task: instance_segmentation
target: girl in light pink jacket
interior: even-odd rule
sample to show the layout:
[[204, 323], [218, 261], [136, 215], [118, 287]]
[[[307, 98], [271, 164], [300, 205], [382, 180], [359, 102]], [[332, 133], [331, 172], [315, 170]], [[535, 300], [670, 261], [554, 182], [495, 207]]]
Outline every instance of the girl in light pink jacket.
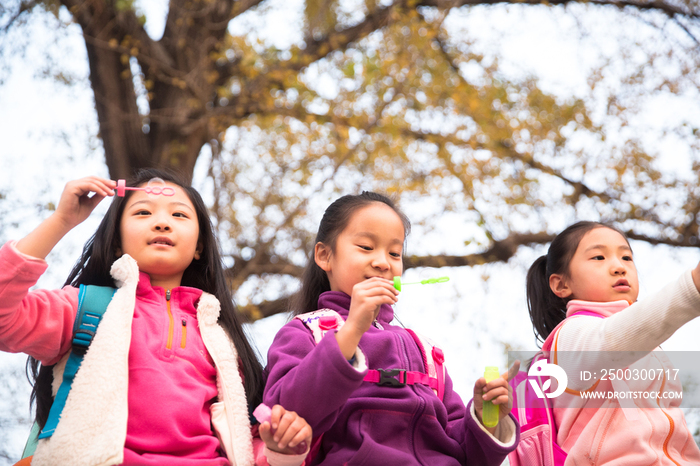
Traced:
[[[303, 418], [279, 406], [273, 407], [271, 421], [262, 423], [259, 430], [264, 443], [254, 441], [249, 412], [262, 398], [262, 370], [237, 318], [207, 209], [197, 191], [167, 172], [143, 169], [127, 185], [142, 188], [157, 177], [162, 194], [152, 191], [127, 191], [125, 197], [116, 197], [62, 289], [29, 291], [47, 267], [44, 258], [67, 232], [86, 219], [100, 201], [115, 194], [116, 182], [92, 176], [67, 183], [56, 211], [25, 238], [0, 247], [0, 350], [26, 353], [42, 363], [35, 387], [38, 425], [43, 429], [31, 465], [172, 465], [179, 466], [268, 464], [299, 465], [307, 455], [292, 448], [311, 443], [311, 429]], [[63, 377], [66, 357], [70, 353], [80, 285], [108, 286], [116, 288], [76, 375], [57, 424], [46, 425], [49, 409]]]
[[564, 368], [568, 378], [567, 388], [561, 396], [551, 398], [557, 430], [557, 442], [568, 454], [565, 465], [625, 465], [700, 465], [700, 452], [680, 410], [681, 375], [658, 346], [683, 325], [700, 315], [700, 264], [657, 293], [638, 303], [639, 282], [631, 248], [624, 234], [611, 227], [596, 222], [579, 222], [566, 229], [553, 240], [547, 254], [537, 259], [529, 270], [527, 278], [527, 300], [535, 334], [550, 347], [549, 362]]

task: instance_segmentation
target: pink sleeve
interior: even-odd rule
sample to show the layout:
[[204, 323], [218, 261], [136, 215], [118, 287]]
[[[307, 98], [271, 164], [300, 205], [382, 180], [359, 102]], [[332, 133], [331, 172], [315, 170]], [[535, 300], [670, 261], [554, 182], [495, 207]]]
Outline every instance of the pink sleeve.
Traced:
[[34, 286], [47, 267], [46, 262], [23, 254], [14, 247], [14, 243], [10, 242], [0, 247], [0, 351], [25, 353], [39, 360], [44, 364], [55, 364], [69, 349], [71, 344], [73, 325], [78, 302], [78, 289], [68, 286], [60, 290], [40, 290], [29, 292], [29, 288]]
[[265, 454], [265, 445], [261, 438], [254, 436], [253, 439], [253, 446], [255, 462], [255, 466], [268, 466], [267, 458]]

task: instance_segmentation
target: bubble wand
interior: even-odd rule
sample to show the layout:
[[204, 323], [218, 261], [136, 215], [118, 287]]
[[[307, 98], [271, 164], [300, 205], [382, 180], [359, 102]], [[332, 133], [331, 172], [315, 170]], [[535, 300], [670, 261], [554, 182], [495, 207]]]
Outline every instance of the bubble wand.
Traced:
[[[117, 180], [117, 184], [116, 193], [120, 198], [125, 196], [126, 191], [143, 191], [149, 194], [169, 196], [173, 196], [175, 193], [175, 189], [171, 187], [165, 186], [165, 181], [160, 178], [153, 178], [148, 183], [146, 187], [127, 187], [124, 179]], [[152, 186], [152, 184], [159, 184], [156, 186]]]
[[419, 282], [415, 282], [405, 283], [402, 284], [400, 275], [393, 278], [393, 285], [398, 291], [402, 291], [402, 286], [418, 284], [430, 284], [443, 283], [449, 281], [449, 277], [445, 276], [437, 278], [426, 279]]
[[[499, 421], [499, 414], [500, 406], [496, 405], [490, 399], [489, 401], [483, 400], [482, 409], [482, 417], [483, 425], [490, 428], [496, 427]], [[496, 379], [500, 376], [497, 366], [487, 366], [484, 372], [484, 376], [486, 383]]]

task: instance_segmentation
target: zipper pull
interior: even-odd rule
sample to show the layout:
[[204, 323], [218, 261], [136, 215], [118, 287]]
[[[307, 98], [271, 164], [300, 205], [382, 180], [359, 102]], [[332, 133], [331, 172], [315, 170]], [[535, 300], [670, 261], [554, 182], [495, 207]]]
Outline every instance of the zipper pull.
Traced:
[[168, 288], [168, 290], [166, 290], [166, 301], [169, 301], [171, 296], [171, 292]]

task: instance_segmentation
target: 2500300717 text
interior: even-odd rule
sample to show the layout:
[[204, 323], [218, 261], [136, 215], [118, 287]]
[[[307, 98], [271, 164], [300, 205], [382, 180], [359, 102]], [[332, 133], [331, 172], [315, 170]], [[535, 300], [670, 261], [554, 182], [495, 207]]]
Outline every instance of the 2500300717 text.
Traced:
[[[611, 380], [609, 381], [620, 380], [628, 381], [635, 380], [653, 380], [658, 379], [677, 380], [679, 369], [628, 369], [602, 369], [601, 372], [600, 380]], [[598, 372], [582, 371], [580, 373], [581, 380], [585, 380], [597, 379]]]

